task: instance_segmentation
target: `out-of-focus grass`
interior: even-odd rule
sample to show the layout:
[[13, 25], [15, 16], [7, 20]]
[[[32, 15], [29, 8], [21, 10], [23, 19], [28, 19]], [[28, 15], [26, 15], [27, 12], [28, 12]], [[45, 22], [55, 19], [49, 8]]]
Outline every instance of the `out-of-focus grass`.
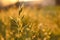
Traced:
[[13, 7], [7, 10], [8, 11], [4, 10], [1, 10], [0, 15], [0, 36], [1, 40], [5, 40], [3, 39], [10, 40], [60, 40], [60, 7], [58, 6], [54, 7], [48, 7], [37, 9], [37, 7], [32, 7], [34, 8], [30, 7], [24, 7], [23, 6], [22, 11], [19, 16], [19, 9], [15, 7]]

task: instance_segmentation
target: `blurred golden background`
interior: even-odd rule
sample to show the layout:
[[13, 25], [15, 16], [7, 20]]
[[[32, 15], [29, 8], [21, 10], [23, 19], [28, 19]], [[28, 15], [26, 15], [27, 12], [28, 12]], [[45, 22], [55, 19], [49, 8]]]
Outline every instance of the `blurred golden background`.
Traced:
[[[56, 3], [56, 2], [51, 0], [52, 1], [47, 0], [41, 4], [40, 5], [40, 1], [38, 2], [34, 1], [36, 2], [33, 1], [32, 3], [31, 1], [27, 2], [21, 2], [18, 0], [12, 1], [14, 0], [7, 0], [9, 1], [5, 0], [1, 0], [5, 2], [2, 3], [6, 6], [1, 6], [0, 4], [1, 8], [0, 6], [0, 40], [60, 40], [60, 7], [58, 4], [57, 6], [58, 2]], [[45, 2], [49, 4], [48, 5], [44, 5]], [[53, 2], [51, 4], [48, 2]], [[53, 3], [54, 2], [55, 2], [55, 4]], [[6, 2], [6, 5], [5, 4]]]

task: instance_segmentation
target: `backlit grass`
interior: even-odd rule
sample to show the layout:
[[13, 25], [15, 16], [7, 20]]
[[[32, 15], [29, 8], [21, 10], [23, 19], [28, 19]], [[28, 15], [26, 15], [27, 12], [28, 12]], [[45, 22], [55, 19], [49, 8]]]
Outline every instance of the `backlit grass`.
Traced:
[[0, 13], [0, 36], [1, 40], [5, 40], [3, 39], [10, 40], [60, 40], [60, 7], [58, 6], [54, 7], [48, 7], [37, 9], [37, 7], [23, 7], [21, 13], [20, 11], [20, 16], [19, 13], [19, 9], [21, 8], [12, 7], [7, 10], [1, 10]]

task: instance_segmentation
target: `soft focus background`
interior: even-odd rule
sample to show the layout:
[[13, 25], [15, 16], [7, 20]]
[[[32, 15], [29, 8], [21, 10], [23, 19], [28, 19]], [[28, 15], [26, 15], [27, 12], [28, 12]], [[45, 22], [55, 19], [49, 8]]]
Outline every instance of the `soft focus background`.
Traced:
[[[60, 0], [54, 1], [50, 0], [52, 1], [46, 0], [47, 1], [43, 0], [45, 1], [42, 3], [43, 2], [38, 1], [40, 2], [32, 2], [34, 3], [30, 2], [15, 2], [13, 5], [12, 3], [8, 5], [4, 6], [2, 6], [4, 7], [0, 9], [0, 40], [60, 40], [60, 8], [59, 4], [60, 6], [59, 1]], [[49, 5], [45, 5], [44, 3], [47, 2], [48, 4]], [[43, 4], [39, 4], [41, 3]]]

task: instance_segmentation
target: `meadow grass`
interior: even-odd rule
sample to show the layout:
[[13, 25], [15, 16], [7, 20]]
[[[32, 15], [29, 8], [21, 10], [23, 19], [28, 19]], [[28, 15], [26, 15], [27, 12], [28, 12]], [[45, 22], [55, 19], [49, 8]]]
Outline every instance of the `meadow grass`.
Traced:
[[54, 7], [48, 7], [37, 9], [37, 7], [23, 7], [21, 12], [19, 14], [19, 9], [21, 8], [13, 7], [12, 7], [6, 10], [1, 10], [0, 13], [0, 36], [1, 40], [60, 40], [59, 37], [60, 39], [60, 7], [58, 6]]

